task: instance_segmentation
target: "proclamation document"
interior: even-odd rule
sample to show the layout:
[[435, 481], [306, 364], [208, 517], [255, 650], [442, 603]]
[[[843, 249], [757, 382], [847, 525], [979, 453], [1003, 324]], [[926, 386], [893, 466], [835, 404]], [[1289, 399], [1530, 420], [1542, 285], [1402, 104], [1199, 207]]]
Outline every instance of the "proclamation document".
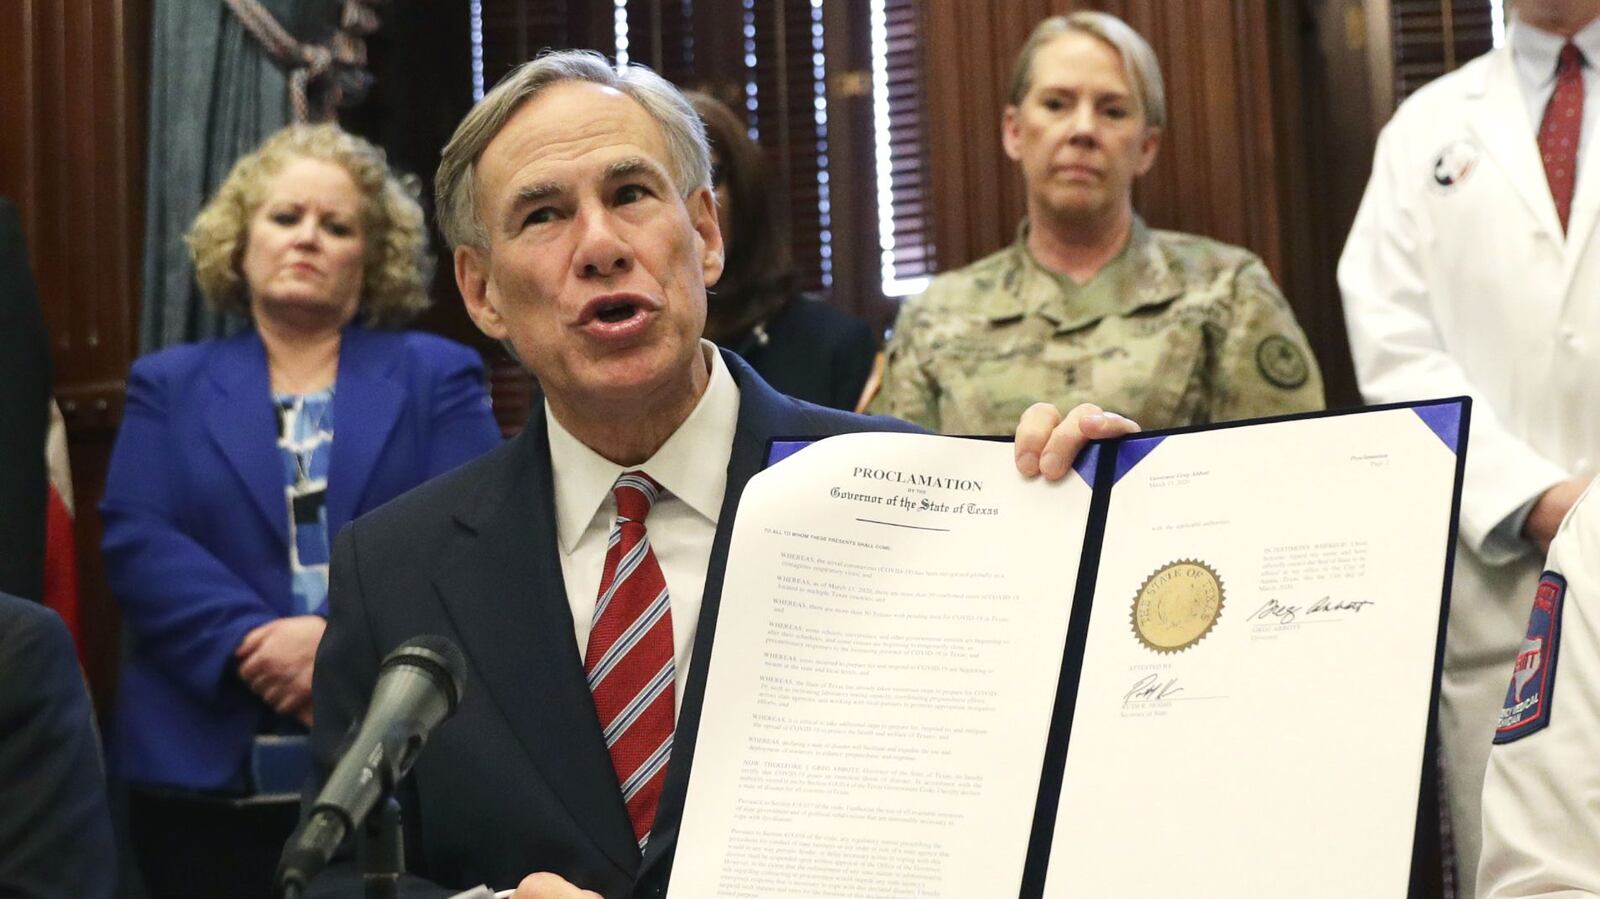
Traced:
[[1022, 878], [1093, 491], [1076, 471], [1059, 483], [1023, 479], [1015, 470], [1011, 443], [904, 434], [854, 434], [814, 443], [750, 481], [743, 493], [733, 537], [669, 897], [963, 897], [1016, 895]]
[[803, 446], [748, 483], [735, 520], [715, 633], [668, 897], [1111, 898], [1123, 897], [1407, 897], [1431, 719], [1436, 694], [1471, 401], [1459, 398], [1132, 435], [1088, 446], [1066, 479], [1054, 484], [1017, 475], [1010, 443], [907, 434], [860, 434], [775, 445], [773, 456]]
[[1457, 402], [1122, 440], [1112, 450], [1109, 501], [1048, 866], [1046, 897], [1404, 897], [1407, 891], [1424, 743], [1440, 645], [1443, 595], [1464, 431], [1463, 404]]

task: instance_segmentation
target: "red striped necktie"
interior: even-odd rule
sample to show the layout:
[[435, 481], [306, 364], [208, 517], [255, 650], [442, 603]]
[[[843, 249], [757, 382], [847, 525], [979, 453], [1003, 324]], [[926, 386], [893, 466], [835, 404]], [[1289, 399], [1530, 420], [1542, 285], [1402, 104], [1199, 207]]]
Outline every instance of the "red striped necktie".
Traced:
[[1580, 50], [1570, 41], [1560, 49], [1556, 70], [1556, 86], [1544, 113], [1538, 134], [1538, 144], [1548, 182], [1563, 231], [1567, 230], [1575, 184], [1579, 142], [1583, 118], [1584, 88], [1582, 72], [1584, 58]]
[[672, 744], [675, 717], [674, 646], [668, 589], [645, 529], [645, 518], [663, 488], [643, 472], [627, 472], [619, 477], [613, 488], [618, 512], [611, 533], [585, 658], [585, 668], [598, 716], [639, 847], [644, 850], [656, 814]]

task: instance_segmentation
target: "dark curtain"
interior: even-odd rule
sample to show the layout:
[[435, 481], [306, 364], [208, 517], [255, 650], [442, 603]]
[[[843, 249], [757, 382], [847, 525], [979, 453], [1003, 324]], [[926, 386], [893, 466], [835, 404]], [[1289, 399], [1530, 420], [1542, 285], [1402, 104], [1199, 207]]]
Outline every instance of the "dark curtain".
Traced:
[[[235, 17], [223, 0], [153, 0], [145, 246], [139, 352], [236, 332], [246, 324], [242, 318], [221, 315], [205, 304], [196, 285], [183, 237], [201, 206], [227, 174], [233, 162], [290, 121], [287, 74]], [[302, 42], [325, 42], [338, 24], [338, 0], [258, 0], [290, 34]]]

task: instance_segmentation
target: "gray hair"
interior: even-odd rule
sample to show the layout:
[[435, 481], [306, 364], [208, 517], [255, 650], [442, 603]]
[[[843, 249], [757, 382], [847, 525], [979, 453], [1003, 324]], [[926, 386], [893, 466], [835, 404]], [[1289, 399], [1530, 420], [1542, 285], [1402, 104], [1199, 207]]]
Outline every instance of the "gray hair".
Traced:
[[614, 67], [599, 53], [588, 50], [548, 51], [513, 70], [470, 110], [444, 149], [435, 180], [436, 203], [440, 228], [451, 248], [465, 245], [487, 247], [487, 233], [477, 211], [473, 171], [486, 147], [521, 106], [549, 86], [566, 81], [589, 82], [618, 90], [640, 104], [663, 131], [668, 151], [667, 167], [675, 186], [685, 199], [699, 187], [711, 188], [711, 166], [703, 122], [677, 88], [647, 68], [631, 65]]
[[1020, 51], [1015, 65], [1009, 99], [1010, 105], [1019, 106], [1032, 86], [1033, 64], [1039, 48], [1065, 33], [1076, 31], [1097, 38], [1118, 52], [1128, 81], [1149, 127], [1165, 127], [1167, 113], [1163, 80], [1156, 55], [1147, 41], [1124, 21], [1107, 13], [1095, 11], [1080, 11], [1070, 14], [1046, 18], [1035, 27]]

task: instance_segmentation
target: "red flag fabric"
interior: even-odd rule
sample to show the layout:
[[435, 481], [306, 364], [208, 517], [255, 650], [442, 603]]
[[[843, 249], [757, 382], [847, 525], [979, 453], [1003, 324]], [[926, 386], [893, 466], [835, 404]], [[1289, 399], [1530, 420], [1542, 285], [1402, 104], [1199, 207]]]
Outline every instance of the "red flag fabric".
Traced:
[[71, 632], [81, 665], [86, 663], [79, 611], [79, 592], [72, 497], [72, 485], [64, 422], [58, 407], [51, 402], [51, 424], [45, 448], [49, 481], [46, 515], [46, 538], [44, 568], [44, 604], [58, 613]]

